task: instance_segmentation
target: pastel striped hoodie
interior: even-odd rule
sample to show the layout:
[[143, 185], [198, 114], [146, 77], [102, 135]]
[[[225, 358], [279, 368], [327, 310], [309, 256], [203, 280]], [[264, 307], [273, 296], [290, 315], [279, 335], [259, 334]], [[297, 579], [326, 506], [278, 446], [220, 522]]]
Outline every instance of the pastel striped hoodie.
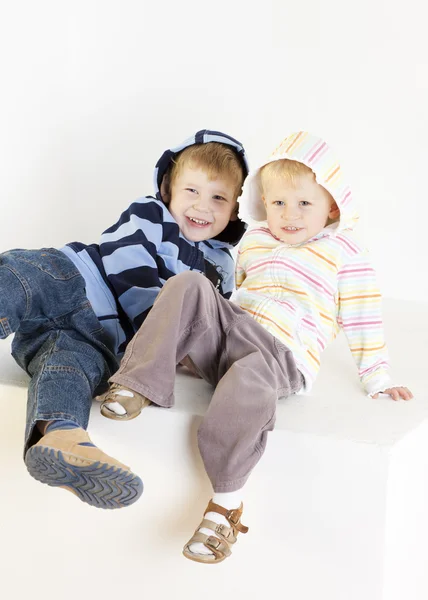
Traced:
[[321, 353], [342, 328], [358, 368], [360, 379], [367, 393], [372, 395], [391, 386], [387, 353], [384, 338], [381, 310], [381, 299], [374, 270], [370, 263], [367, 250], [359, 243], [353, 229], [359, 218], [351, 191], [344, 180], [340, 166], [332, 151], [324, 141], [306, 132], [298, 132], [287, 137], [264, 164], [286, 158], [303, 163], [314, 171], [317, 181], [332, 195], [340, 210], [340, 220], [326, 227], [310, 240], [300, 244], [289, 245], [277, 239], [269, 230], [259, 182], [259, 169], [250, 174], [245, 183], [240, 203], [240, 217], [258, 222], [247, 231], [239, 245], [234, 300], [258, 322], [290, 348], [305, 379], [305, 390], [309, 392], [319, 370]]

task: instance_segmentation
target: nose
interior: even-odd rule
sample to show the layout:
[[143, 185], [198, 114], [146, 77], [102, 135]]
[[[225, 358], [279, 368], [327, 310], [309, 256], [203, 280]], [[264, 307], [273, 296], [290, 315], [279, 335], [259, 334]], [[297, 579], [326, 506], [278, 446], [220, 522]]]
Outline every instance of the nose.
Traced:
[[193, 204], [194, 209], [200, 212], [209, 212], [210, 210], [210, 201], [209, 197], [205, 196], [201, 194], [202, 195], [199, 195], [194, 205]]
[[293, 221], [298, 220], [299, 216], [297, 208], [290, 206], [285, 205], [283, 208], [282, 214], [281, 215], [282, 219], [289, 221]]

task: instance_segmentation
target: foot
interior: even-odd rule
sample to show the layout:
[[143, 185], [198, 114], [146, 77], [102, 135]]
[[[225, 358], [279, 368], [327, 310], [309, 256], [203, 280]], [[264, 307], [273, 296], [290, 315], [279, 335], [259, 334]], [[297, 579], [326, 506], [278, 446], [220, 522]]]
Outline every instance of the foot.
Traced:
[[25, 456], [25, 462], [30, 475], [42, 483], [67, 489], [79, 497], [82, 501], [99, 508], [111, 509], [124, 507], [133, 504], [141, 495], [143, 491], [143, 484], [140, 478], [126, 466], [103, 452], [92, 443], [87, 432], [78, 426], [72, 429], [56, 429], [48, 432], [34, 446], [30, 447]]
[[146, 397], [119, 384], [112, 383], [108, 391], [94, 399], [102, 402], [100, 411], [103, 416], [115, 420], [130, 420], [138, 416], [142, 412], [140, 411], [151, 403]]
[[236, 509], [229, 509], [210, 501], [204, 515], [204, 518], [193, 536], [189, 541], [184, 548], [183, 553], [186, 557], [197, 562], [209, 563], [214, 562], [220, 562], [231, 555], [231, 545], [236, 542], [238, 532], [245, 533], [249, 530], [240, 521], [243, 510], [242, 502]]

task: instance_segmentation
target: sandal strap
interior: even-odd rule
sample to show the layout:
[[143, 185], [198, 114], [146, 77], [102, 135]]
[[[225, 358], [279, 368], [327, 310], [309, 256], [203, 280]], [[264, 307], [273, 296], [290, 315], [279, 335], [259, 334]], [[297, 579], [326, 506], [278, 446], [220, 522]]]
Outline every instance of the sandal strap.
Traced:
[[144, 396], [136, 392], [132, 392], [134, 396], [124, 396], [117, 394], [117, 392], [124, 389], [120, 384], [112, 384], [110, 389], [103, 398], [102, 405], [103, 406], [107, 405], [113, 402], [117, 402], [126, 410], [126, 414], [138, 413], [144, 408], [151, 404], [151, 401]]
[[189, 548], [193, 543], [202, 543], [208, 550], [214, 554], [217, 559], [222, 558], [225, 556], [228, 557], [232, 554], [227, 542], [213, 536], [209, 536], [199, 531], [197, 531], [188, 542], [185, 547]]
[[224, 541], [220, 539], [215, 536], [208, 536], [205, 542], [205, 546], [212, 550], [216, 555], [220, 554], [220, 556], [227, 556], [227, 557], [231, 555], [231, 551], [229, 545]]
[[242, 502], [238, 509], [231, 509], [229, 510], [215, 503], [211, 499], [204, 514], [204, 515], [208, 512], [215, 512], [225, 517], [232, 527], [236, 530], [241, 533], [248, 533], [249, 528], [243, 525], [240, 521], [243, 511], [243, 506]]
[[[124, 389], [121, 385], [116, 383], [112, 383], [109, 389], [106, 393], [103, 398], [104, 402], [105, 403], [109, 401], [118, 401], [116, 394], [120, 391]], [[119, 395], [120, 399], [127, 398], [134, 398], [135, 396], [134, 392], [132, 392], [133, 396], [120, 396]]]
[[204, 518], [198, 528], [206, 528], [211, 530], [218, 536], [222, 539], [229, 544], [233, 544], [238, 540], [234, 533], [233, 528], [227, 527], [226, 525], [222, 524], [215, 523], [215, 522]]

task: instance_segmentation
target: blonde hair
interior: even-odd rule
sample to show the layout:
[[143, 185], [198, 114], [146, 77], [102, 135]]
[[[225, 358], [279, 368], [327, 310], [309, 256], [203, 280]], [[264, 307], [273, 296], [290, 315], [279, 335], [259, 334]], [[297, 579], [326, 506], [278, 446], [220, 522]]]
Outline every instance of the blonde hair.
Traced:
[[181, 173], [183, 169], [189, 166], [202, 169], [210, 180], [218, 178], [223, 178], [231, 181], [234, 186], [234, 200], [236, 200], [241, 193], [244, 177], [244, 172], [243, 167], [237, 154], [231, 147], [219, 142], [211, 142], [203, 144], [195, 144], [183, 150], [174, 160], [170, 171], [167, 175], [167, 180], [165, 184], [167, 196], [170, 196], [171, 188], [174, 182]]
[[[293, 186], [297, 186], [300, 179], [308, 176], [312, 177], [314, 182], [316, 182], [316, 177], [314, 172], [308, 167], [301, 162], [288, 159], [280, 159], [271, 162], [263, 166], [259, 172], [259, 182], [260, 192], [263, 197], [269, 181], [281, 179]], [[340, 216], [333, 219], [329, 218], [327, 221], [327, 225], [334, 223], [340, 218]], [[332, 203], [336, 204], [335, 200], [328, 190], [324, 189], [329, 195]]]
[[281, 179], [295, 186], [300, 178], [312, 175], [315, 181], [315, 173], [308, 167], [300, 162], [288, 159], [279, 159], [264, 165], [260, 170], [259, 178], [262, 195], [266, 190], [266, 186], [271, 179]]

